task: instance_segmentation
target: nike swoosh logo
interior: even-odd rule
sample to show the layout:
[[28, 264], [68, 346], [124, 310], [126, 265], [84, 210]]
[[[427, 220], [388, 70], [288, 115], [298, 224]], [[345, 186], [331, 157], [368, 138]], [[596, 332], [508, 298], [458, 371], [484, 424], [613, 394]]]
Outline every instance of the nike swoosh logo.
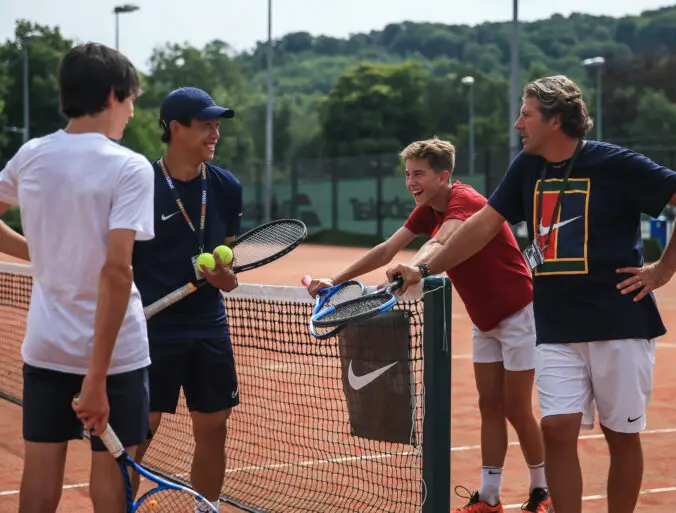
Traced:
[[641, 415], [633, 419], [629, 417], [627, 418], [629, 419], [627, 419], [629, 423], [632, 423], [638, 420], [643, 416]]
[[178, 211], [168, 215], [161, 214], [161, 220], [164, 221], [165, 221], [169, 219], [179, 213]]
[[555, 230], [568, 224], [576, 220], [581, 218], [583, 216], [579, 216], [563, 221], [559, 222], [547, 227], [543, 226], [542, 221], [540, 221], [539, 230], [541, 236], [546, 235], [551, 231]]
[[361, 376], [356, 376], [352, 367], [352, 361], [350, 361], [348, 372], [348, 381], [350, 385], [354, 390], [358, 390], [366, 386], [375, 380], [391, 368], [399, 362], [394, 362], [388, 365], [375, 370]]

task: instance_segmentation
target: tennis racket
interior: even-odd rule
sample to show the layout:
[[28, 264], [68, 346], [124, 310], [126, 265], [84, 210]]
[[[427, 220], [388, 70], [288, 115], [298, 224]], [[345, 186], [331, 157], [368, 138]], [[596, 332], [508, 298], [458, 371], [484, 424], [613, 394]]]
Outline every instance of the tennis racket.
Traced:
[[[125, 489], [126, 513], [156, 512], [175, 513], [190, 513], [197, 511], [215, 513], [219, 511], [200, 494], [188, 487], [171, 482], [153, 474], [134, 461], [128, 454], [112, 428], [109, 424], [100, 437], [107, 449], [115, 458], [122, 473]], [[129, 473], [129, 468], [136, 472], [156, 485], [140, 497], [138, 501], [134, 502], [132, 492], [132, 484]]]
[[[309, 324], [309, 331], [316, 339], [326, 339], [338, 333], [345, 325], [340, 325], [328, 328], [317, 328], [314, 324], [312, 319], [316, 314], [325, 309], [343, 302], [360, 297], [365, 293], [365, 287], [361, 282], [350, 280], [332, 287], [320, 289], [317, 293], [315, 303]], [[311, 276], [305, 275], [300, 282], [308, 288], [311, 281]]]
[[315, 328], [325, 329], [344, 325], [350, 322], [361, 320], [376, 316], [392, 309], [398, 300], [392, 292], [400, 288], [403, 283], [403, 278], [399, 278], [385, 287], [359, 297], [335, 304], [323, 309], [312, 315], [311, 321]]
[[[238, 237], [230, 246], [233, 252], [233, 272], [237, 273], [253, 269], [270, 263], [282, 257], [297, 247], [307, 236], [306, 226], [301, 221], [290, 219], [283, 219], [269, 222], [252, 229]], [[186, 284], [145, 307], [144, 312], [146, 319], [148, 319], [194, 292], [207, 283], [207, 280], [198, 280]]]

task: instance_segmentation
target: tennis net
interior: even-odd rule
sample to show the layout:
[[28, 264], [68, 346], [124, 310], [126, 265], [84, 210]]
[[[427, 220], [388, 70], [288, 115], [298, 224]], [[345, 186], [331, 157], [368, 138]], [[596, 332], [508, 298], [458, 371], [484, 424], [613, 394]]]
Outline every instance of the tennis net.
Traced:
[[[243, 284], [225, 297], [237, 369], [241, 398], [228, 423], [226, 477], [221, 500], [246, 511], [259, 512], [448, 511], [450, 500], [450, 282], [443, 277], [427, 278], [423, 299], [398, 303], [394, 310], [405, 312], [408, 347], [408, 396], [413, 414], [410, 439], [405, 442], [384, 441], [357, 435], [347, 405], [345, 354], [337, 337], [318, 341], [309, 334], [307, 325], [314, 302], [303, 288]], [[31, 267], [0, 262], [0, 320], [3, 328], [0, 337], [0, 396], [21, 405], [22, 386], [20, 347], [23, 337], [32, 284]], [[189, 483], [194, 444], [190, 417], [182, 395], [176, 415], [165, 415], [143, 462], [147, 467], [173, 479]]]

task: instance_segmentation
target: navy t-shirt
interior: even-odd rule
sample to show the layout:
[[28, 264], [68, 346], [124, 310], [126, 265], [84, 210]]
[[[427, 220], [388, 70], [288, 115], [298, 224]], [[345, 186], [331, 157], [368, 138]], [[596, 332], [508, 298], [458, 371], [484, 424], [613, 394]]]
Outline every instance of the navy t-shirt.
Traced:
[[[189, 182], [171, 180], [195, 228], [193, 232], [182, 214], [158, 164], [154, 161], [155, 179], [155, 236], [152, 240], [135, 243], [132, 262], [135, 282], [141, 294], [144, 307], [196, 278], [191, 258], [199, 253], [198, 239], [201, 209], [202, 183], [201, 173]], [[150, 340], [190, 340], [202, 338], [222, 338], [228, 334], [225, 309], [220, 291], [207, 283], [195, 292], [155, 315], [147, 322]], [[238, 180], [229, 172], [207, 163], [206, 167], [207, 185], [207, 202], [204, 241], [204, 252], [211, 252], [228, 237], [238, 236], [241, 226], [242, 204], [242, 188]]]
[[[550, 224], [566, 168], [565, 163], [549, 164], [544, 182], [542, 209], [542, 224], [546, 232], [552, 230], [549, 245], [545, 250], [545, 261], [534, 273], [534, 309], [538, 343], [564, 343], [636, 338], [649, 339], [663, 335], [666, 331], [652, 293], [636, 304], [633, 300], [634, 294], [622, 295], [615, 285], [629, 276], [616, 273], [617, 268], [643, 266], [641, 226], [641, 212], [657, 218], [676, 191], [676, 173], [655, 163], [643, 155], [615, 145], [588, 140], [581, 150], [568, 181], [557, 218]], [[535, 228], [540, 222], [537, 216], [541, 175], [545, 162], [541, 157], [520, 153], [514, 160], [501, 183], [489, 200], [489, 204], [512, 224], [527, 222], [529, 240], [533, 240]]]

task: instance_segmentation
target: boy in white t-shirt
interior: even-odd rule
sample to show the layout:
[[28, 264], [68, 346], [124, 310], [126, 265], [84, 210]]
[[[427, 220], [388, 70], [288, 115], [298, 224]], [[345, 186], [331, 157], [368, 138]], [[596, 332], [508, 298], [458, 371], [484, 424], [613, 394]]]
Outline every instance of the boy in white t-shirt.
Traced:
[[[87, 44], [74, 47], [62, 60], [59, 73], [61, 109], [70, 122], [65, 129], [25, 143], [0, 174], [0, 215], [12, 204], [20, 205], [25, 240], [2, 227], [1, 251], [32, 260], [34, 281], [22, 354], [24, 362], [23, 419], [25, 458], [20, 496], [19, 513], [49, 513], [57, 510], [62, 490], [68, 440], [82, 438], [83, 429], [91, 430], [92, 461], [90, 493], [96, 513], [124, 511], [124, 491], [118, 466], [98, 438], [109, 421], [132, 456], [148, 432], [148, 375], [149, 356], [146, 326], [140, 295], [133, 282], [131, 259], [134, 241], [153, 238], [153, 170], [148, 159], [116, 143], [133, 114], [133, 104], [140, 87], [136, 68], [121, 54], [100, 44]], [[75, 394], [81, 394], [77, 403], [72, 402]]]

